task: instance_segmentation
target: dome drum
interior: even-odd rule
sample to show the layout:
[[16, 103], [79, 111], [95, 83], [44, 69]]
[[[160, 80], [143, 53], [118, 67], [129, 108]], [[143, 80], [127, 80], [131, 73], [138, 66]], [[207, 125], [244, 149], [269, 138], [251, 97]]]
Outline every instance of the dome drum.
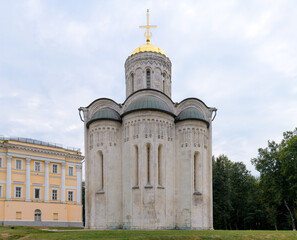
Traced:
[[151, 51], [152, 52], [139, 52], [135, 54], [130, 56], [126, 61], [125, 66], [126, 90], [126, 97], [141, 89], [148, 89], [146, 88], [155, 89], [161, 91], [168, 96], [171, 97], [171, 63], [168, 57], [160, 53]]

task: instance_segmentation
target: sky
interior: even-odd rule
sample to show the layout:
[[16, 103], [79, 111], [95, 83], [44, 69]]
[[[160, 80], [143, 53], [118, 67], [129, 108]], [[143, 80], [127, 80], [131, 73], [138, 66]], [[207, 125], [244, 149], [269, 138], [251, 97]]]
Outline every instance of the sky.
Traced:
[[209, 106], [218, 108], [217, 116], [213, 122], [213, 155], [226, 154], [230, 160], [244, 162], [253, 175], [259, 175], [250, 162], [252, 158], [257, 157], [258, 149], [266, 147], [268, 140], [281, 141], [283, 132], [293, 130], [297, 125], [297, 0], [253, 0], [247, 1], [233, 0], [185, 1], [175, 0], [150, 1], [142, 0], [90, 0], [86, 1], [70, 0], [42, 0], [10, 1], [0, 0], [0, 136], [11, 137], [25, 137], [80, 148], [84, 154], [83, 123], [78, 116], [78, 108], [89, 105], [93, 100], [102, 97], [108, 97], [122, 104], [125, 99], [125, 86], [124, 63], [133, 50], [145, 43], [144, 29], [139, 29], [139, 25], [146, 25], [146, 11], [150, 8], [150, 24], [159, 26], [151, 30], [152, 34], [151, 43], [161, 48], [172, 61], [172, 100], [178, 102], [189, 97], [199, 98]]

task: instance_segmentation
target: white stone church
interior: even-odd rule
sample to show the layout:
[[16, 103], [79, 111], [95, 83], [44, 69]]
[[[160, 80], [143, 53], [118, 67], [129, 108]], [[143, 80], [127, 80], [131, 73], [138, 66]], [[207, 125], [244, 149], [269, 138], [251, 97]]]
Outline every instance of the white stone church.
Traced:
[[80, 108], [83, 114], [85, 137], [85, 182], [86, 186], [85, 197], [86, 202], [85, 211], [86, 222], [85, 227], [89, 229], [207, 229], [213, 229], [212, 172], [212, 122], [217, 109], [209, 107], [202, 101], [196, 98], [188, 98], [178, 103], [171, 100], [171, 61], [160, 48], [150, 44], [149, 22], [147, 24], [147, 43], [135, 49], [127, 59], [125, 64], [126, 100], [122, 103], [117, 103], [111, 99], [105, 98], [100, 98], [92, 102], [89, 106]]

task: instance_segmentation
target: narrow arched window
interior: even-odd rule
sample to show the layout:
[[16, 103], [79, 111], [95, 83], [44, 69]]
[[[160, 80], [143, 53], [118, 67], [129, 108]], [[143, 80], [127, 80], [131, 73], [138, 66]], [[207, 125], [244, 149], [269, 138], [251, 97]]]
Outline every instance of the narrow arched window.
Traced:
[[163, 92], [166, 93], [166, 73], [163, 73]]
[[151, 73], [149, 69], [148, 71], [147, 69], [146, 74], [147, 88], [150, 88], [151, 86]]
[[161, 186], [162, 186], [162, 176], [163, 178], [162, 174], [163, 176], [162, 171], [163, 170], [162, 163], [162, 147], [163, 146], [159, 145], [158, 150], [158, 185]]
[[149, 186], [150, 184], [150, 179], [151, 181], [150, 176], [151, 178], [150, 173], [151, 175], [150, 170], [150, 163], [151, 159], [149, 158], [151, 158], [150, 153], [151, 149], [150, 144], [147, 144], [147, 150], [146, 148], [147, 152], [147, 182]]
[[198, 192], [198, 175], [197, 177], [198, 173], [198, 152], [195, 152], [194, 157], [194, 192]]
[[104, 189], [104, 164], [103, 155], [102, 151], [99, 151], [99, 189], [102, 190]]
[[134, 91], [134, 75], [135, 74], [131, 73], [131, 88], [132, 94]]
[[135, 146], [135, 186], [139, 186], [139, 155], [138, 146]]

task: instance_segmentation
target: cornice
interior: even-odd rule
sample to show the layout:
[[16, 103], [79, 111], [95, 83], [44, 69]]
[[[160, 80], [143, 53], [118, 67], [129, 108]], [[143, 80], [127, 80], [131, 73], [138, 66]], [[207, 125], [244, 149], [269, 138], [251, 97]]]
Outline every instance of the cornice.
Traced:
[[80, 161], [84, 159], [84, 156], [79, 155], [71, 154], [65, 152], [50, 150], [47, 149], [34, 147], [30, 146], [26, 146], [8, 143], [0, 143], [0, 148], [23, 151], [33, 153], [44, 154], [52, 156], [64, 157], [65, 158], [77, 160], [81, 160]]

